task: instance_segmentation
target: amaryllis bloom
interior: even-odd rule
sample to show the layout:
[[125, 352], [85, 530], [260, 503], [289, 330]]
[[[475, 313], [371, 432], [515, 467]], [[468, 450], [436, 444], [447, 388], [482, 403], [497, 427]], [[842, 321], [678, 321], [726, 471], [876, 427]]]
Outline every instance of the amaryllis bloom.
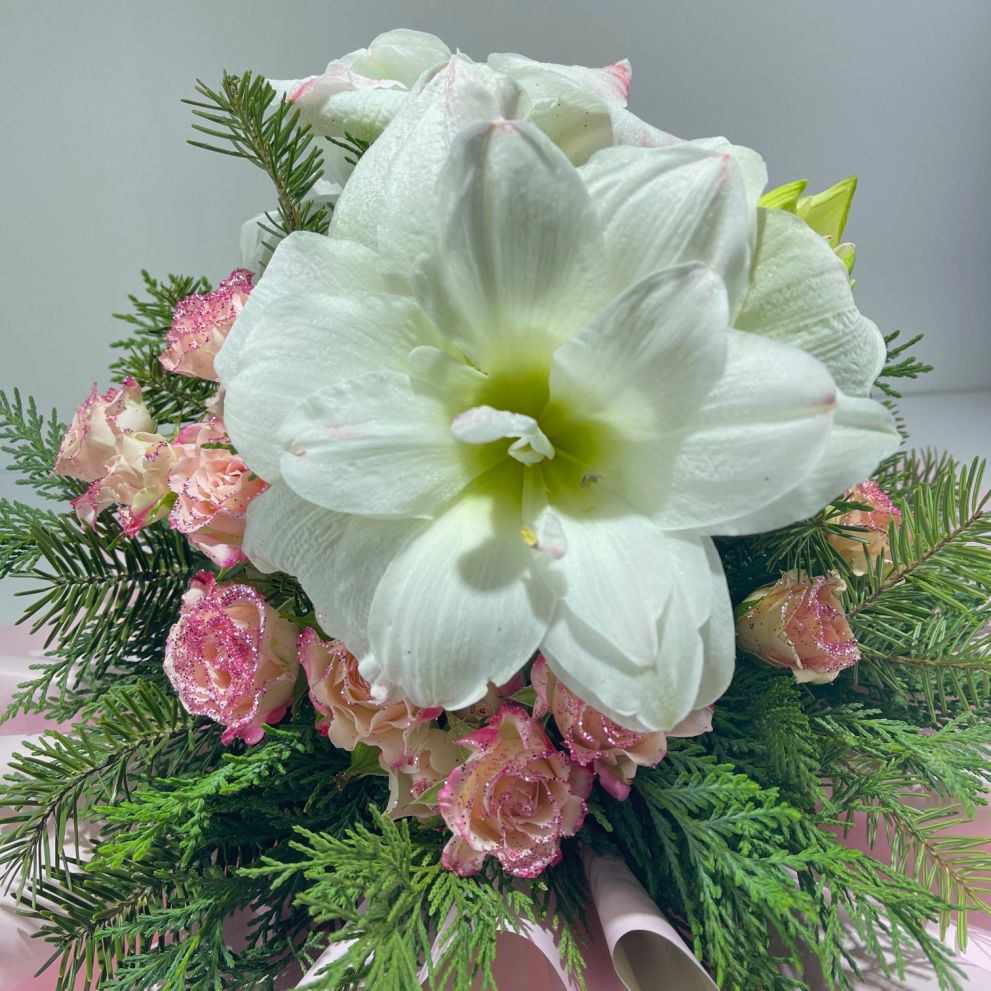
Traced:
[[79, 520], [94, 528], [98, 514], [112, 506], [116, 506], [118, 518], [124, 533], [133, 538], [139, 530], [164, 517], [169, 512], [164, 501], [169, 494], [169, 475], [176, 460], [176, 451], [164, 436], [154, 433], [121, 433], [116, 439], [115, 454], [109, 461], [104, 475], [92, 483], [84, 493], [71, 501]]
[[214, 417], [205, 422], [186, 426], [178, 434], [174, 448], [176, 459], [168, 474], [168, 486], [177, 495], [169, 516], [170, 525], [187, 536], [190, 543], [220, 567], [229, 568], [246, 558], [241, 548], [248, 504], [267, 487], [264, 482], [250, 471], [231, 446], [222, 422]]
[[775, 666], [791, 668], [796, 681], [823, 684], [833, 681], [841, 671], [857, 663], [860, 657], [859, 647], [837, 595], [845, 589], [845, 583], [835, 574], [810, 578], [800, 573], [787, 572], [777, 582], [753, 591], [741, 605], [741, 614], [736, 626], [739, 645], [744, 650]]
[[440, 793], [439, 809], [453, 835], [443, 850], [442, 864], [462, 876], [476, 873], [487, 856], [495, 856], [505, 871], [519, 877], [534, 877], [561, 858], [560, 839], [574, 835], [581, 827], [587, 810], [585, 800], [591, 792], [593, 774], [554, 749], [540, 724], [518, 705], [506, 705], [488, 725], [458, 742], [475, 752], [449, 775]]
[[653, 767], [663, 759], [667, 750], [667, 737], [693, 736], [711, 730], [711, 707], [692, 713], [669, 732], [638, 733], [624, 728], [581, 700], [556, 679], [542, 657], [538, 657], [531, 670], [531, 683], [538, 697], [532, 714], [539, 719], [550, 712], [572, 759], [584, 766], [591, 766], [605, 790], [614, 798], [621, 801], [629, 797], [631, 783], [638, 767]]
[[217, 583], [213, 575], [203, 571], [193, 580], [183, 598], [180, 616], [167, 637], [164, 670], [188, 713], [207, 717], [226, 727], [220, 740], [227, 745], [237, 737], [252, 745], [262, 740], [265, 724], [278, 723], [291, 703], [298, 670], [296, 651], [297, 628], [278, 614], [254, 588], [240, 584]]
[[127, 377], [119, 388], [113, 387], [101, 396], [95, 383], [90, 396], [78, 406], [60, 446], [54, 469], [54, 473], [88, 482], [94, 482], [106, 475], [111, 461], [117, 454], [117, 441], [121, 436], [154, 431], [155, 425], [143, 401], [140, 387], [135, 379]]
[[796, 274], [781, 257], [752, 271], [764, 166], [755, 152], [718, 143], [602, 148], [579, 169], [536, 125], [520, 118], [527, 101], [517, 83], [488, 67], [453, 59], [410, 98], [361, 161], [338, 204], [328, 237], [298, 232], [282, 242], [218, 357], [228, 431], [249, 467], [272, 484], [250, 507], [244, 549], [257, 565], [299, 577], [323, 625], [350, 645], [367, 680], [423, 706], [466, 707], [517, 672], [538, 649], [565, 686], [618, 724], [642, 732], [668, 730], [721, 695], [733, 674], [733, 617], [713, 535], [757, 532], [803, 518], [870, 471], [900, 440], [888, 411], [865, 396], [885, 350], [876, 327], [856, 312], [843, 265], [807, 224], [787, 214], [837, 270], [829, 274], [805, 263], [800, 233], [785, 232], [800, 262]]
[[439, 797], [431, 790], [446, 778], [463, 760], [464, 751], [457, 745], [455, 737], [450, 731], [440, 729], [435, 723], [419, 722], [405, 730], [403, 763], [386, 766], [390, 784], [390, 798], [386, 811], [393, 818], [412, 816], [422, 820], [439, 816]]
[[306, 673], [311, 701], [319, 714], [326, 718], [318, 720], [318, 727], [336, 747], [352, 752], [359, 742], [381, 749], [383, 767], [400, 767], [408, 764], [405, 733], [411, 726], [430, 721], [440, 715], [441, 709], [422, 709], [403, 699], [386, 700], [374, 698], [370, 685], [359, 675], [357, 661], [339, 641], [324, 642], [313, 629], [306, 629], [298, 639], [298, 657]]
[[214, 360], [251, 291], [253, 273], [246, 269], [236, 269], [214, 290], [208, 293], [191, 295], [180, 301], [175, 308], [172, 323], [167, 335], [167, 349], [160, 357], [161, 364], [169, 372], [217, 382]]
[[863, 529], [846, 533], [828, 533], [827, 540], [849, 566], [855, 575], [863, 575], [873, 569], [875, 560], [879, 557], [889, 566], [892, 562], [889, 538], [889, 526], [892, 521], [898, 526], [901, 520], [901, 512], [874, 480], [863, 482], [844, 493], [842, 500], [871, 506], [870, 510], [853, 510], [829, 519], [830, 523]]

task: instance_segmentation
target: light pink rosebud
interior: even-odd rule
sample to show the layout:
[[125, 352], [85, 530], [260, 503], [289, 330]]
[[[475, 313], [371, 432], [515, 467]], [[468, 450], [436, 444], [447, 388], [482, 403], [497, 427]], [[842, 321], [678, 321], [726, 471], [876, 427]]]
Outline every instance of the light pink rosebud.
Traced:
[[193, 580], [183, 598], [180, 616], [167, 638], [164, 669], [185, 708], [190, 714], [206, 716], [226, 727], [220, 740], [227, 745], [237, 737], [252, 745], [262, 739], [265, 723], [278, 723], [292, 702], [298, 669], [296, 650], [297, 626], [282, 618], [252, 587], [239, 584], [218, 584], [212, 574], [203, 571]]
[[433, 723], [423, 722], [409, 727], [404, 734], [404, 764], [398, 767], [387, 767], [390, 783], [390, 800], [386, 811], [393, 818], [413, 816], [419, 819], [429, 819], [439, 815], [439, 797], [427, 802], [425, 794], [446, 779], [462, 760], [462, 753], [451, 732], [443, 730]]
[[592, 766], [604, 789], [614, 798], [621, 801], [628, 798], [637, 767], [653, 767], [666, 755], [667, 736], [683, 737], [692, 736], [711, 730], [711, 707], [693, 712], [668, 733], [660, 732], [642, 733], [625, 729], [583, 701], [569, 690], [553, 675], [542, 656], [538, 656], [531, 670], [531, 683], [537, 697], [532, 713], [536, 719], [551, 714], [574, 761], [584, 766]]
[[585, 800], [590, 793], [594, 775], [554, 748], [539, 722], [518, 705], [507, 703], [487, 726], [457, 742], [475, 752], [449, 775], [440, 793], [439, 810], [452, 834], [441, 855], [444, 866], [463, 877], [478, 872], [486, 856], [496, 856], [505, 871], [518, 877], [534, 877], [561, 859], [560, 839], [574, 835], [583, 823], [587, 809]]
[[483, 697], [471, 705], [455, 711], [455, 715], [464, 722], [474, 725], [482, 725], [488, 722], [499, 710], [505, 702], [511, 699], [513, 695], [520, 691], [526, 684], [524, 674], [520, 672], [503, 685], [497, 686], [490, 683]]
[[118, 515], [124, 534], [133, 538], [139, 530], [165, 516], [169, 510], [163, 500], [169, 495], [168, 476], [177, 456], [173, 448], [162, 435], [151, 433], [120, 434], [116, 442], [116, 454], [109, 461], [106, 474], [92, 483], [84, 493], [72, 500], [72, 505], [79, 519], [94, 528], [98, 514], [113, 505], [118, 506]]
[[385, 769], [403, 767], [408, 764], [405, 733], [412, 726], [435, 719], [444, 710], [437, 708], [423, 709], [404, 699], [381, 701], [373, 697], [372, 688], [359, 673], [357, 661], [340, 641], [322, 641], [314, 630], [308, 628], [299, 636], [298, 649], [299, 660], [306, 673], [311, 701], [319, 714], [325, 718], [318, 721], [317, 725], [337, 748], [352, 751], [359, 742], [381, 750], [381, 763]]
[[71, 477], [87, 482], [94, 482], [106, 475], [111, 461], [117, 454], [117, 441], [121, 436], [154, 431], [155, 424], [143, 402], [140, 387], [134, 378], [127, 377], [120, 388], [111, 388], [101, 397], [95, 382], [90, 396], [78, 406], [61, 444], [54, 467], [55, 474]]
[[893, 520], [896, 526], [900, 524], [901, 512], [874, 480], [867, 480], [844, 493], [843, 500], [872, 506], [871, 511], [853, 510], [833, 518], [829, 522], [847, 526], [864, 528], [865, 532], [827, 533], [827, 540], [849, 566], [855, 575], [863, 575], [874, 569], [874, 560], [880, 556], [889, 567], [892, 563], [889, 541], [889, 525]]
[[213, 365], [215, 358], [252, 290], [253, 273], [246, 269], [236, 269], [212, 292], [185, 297], [175, 307], [172, 324], [167, 336], [167, 349], [160, 357], [161, 364], [168, 371], [187, 376], [213, 381], [219, 381]]
[[221, 420], [211, 417], [207, 422], [187, 426], [180, 431], [175, 446], [176, 460], [169, 473], [168, 485], [177, 496], [169, 517], [172, 528], [186, 534], [190, 543], [220, 567], [228, 568], [246, 559], [242, 547], [248, 504], [268, 486], [249, 470], [242, 459], [234, 452]]
[[845, 583], [835, 574], [810, 579], [803, 574], [788, 572], [779, 581], [754, 591], [742, 605], [743, 612], [736, 624], [738, 640], [742, 649], [775, 666], [790, 668], [797, 681], [821, 684], [833, 681], [842, 670], [855, 664], [860, 658], [859, 646], [852, 632], [836, 593], [845, 590]]

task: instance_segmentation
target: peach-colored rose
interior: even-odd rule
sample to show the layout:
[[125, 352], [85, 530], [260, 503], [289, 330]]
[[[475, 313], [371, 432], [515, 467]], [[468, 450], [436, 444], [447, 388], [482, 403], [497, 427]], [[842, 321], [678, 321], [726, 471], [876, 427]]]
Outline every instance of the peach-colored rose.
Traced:
[[297, 626], [282, 618], [252, 587], [239, 584], [218, 584], [212, 574], [202, 571], [192, 582], [184, 596], [180, 616], [167, 638], [164, 668], [184, 707], [192, 714], [206, 716], [226, 727], [220, 740], [227, 745], [237, 737], [252, 745], [264, 736], [264, 723], [278, 723], [292, 702], [298, 669], [296, 652]]
[[712, 706], [692, 713], [668, 733], [661, 732], [641, 733], [625, 729], [583, 701], [569, 690], [553, 675], [542, 656], [538, 656], [531, 670], [531, 684], [538, 697], [532, 711], [535, 718], [552, 715], [573, 760], [579, 764], [592, 767], [604, 789], [614, 798], [621, 801], [628, 798], [637, 767], [653, 767], [666, 755], [667, 736], [680, 737], [693, 736], [711, 730]]
[[134, 378], [127, 377], [119, 388], [111, 388], [101, 396], [95, 383], [90, 396], [78, 406], [61, 444], [54, 467], [54, 473], [92, 483], [106, 475], [111, 461], [118, 454], [117, 441], [121, 436], [154, 431], [155, 424], [143, 402], [140, 387]]
[[180, 301], [175, 307], [172, 324], [167, 336], [168, 347], [159, 360], [166, 370], [179, 374], [218, 382], [214, 361], [252, 289], [253, 273], [246, 269], [236, 269], [214, 290], [206, 294], [192, 295]]
[[248, 504], [268, 486], [248, 470], [243, 460], [234, 452], [221, 420], [210, 417], [206, 422], [187, 426], [180, 431], [175, 446], [176, 460], [169, 473], [168, 484], [177, 497], [170, 513], [170, 525], [186, 535], [190, 543], [220, 567], [227, 568], [246, 559], [242, 548]]
[[471, 705], [455, 711], [455, 715], [461, 720], [474, 726], [481, 726], [488, 722], [511, 697], [525, 687], [526, 682], [523, 673], [520, 672], [503, 685], [497, 686], [490, 683], [483, 697]]
[[444, 867], [464, 876], [478, 872], [486, 856], [496, 856], [505, 871], [518, 877], [534, 877], [561, 858], [560, 839], [574, 835], [583, 823], [587, 809], [585, 800], [591, 792], [593, 774], [554, 748], [539, 722], [516, 704], [506, 704], [488, 725], [457, 742], [475, 752], [449, 775], [440, 793], [439, 810], [452, 834], [442, 853]]
[[402, 766], [387, 768], [390, 782], [390, 800], [386, 812], [394, 818], [413, 816], [420, 819], [429, 819], [439, 815], [439, 797], [427, 802], [424, 797], [426, 793], [446, 779], [462, 759], [462, 753], [451, 732], [443, 730], [432, 723], [416, 723], [404, 732], [404, 762]]
[[373, 697], [372, 688], [359, 674], [357, 661], [340, 641], [322, 641], [314, 630], [308, 628], [299, 636], [298, 651], [299, 659], [306, 673], [311, 701], [319, 714], [326, 718], [318, 720], [317, 726], [337, 748], [352, 751], [359, 742], [380, 748], [382, 768], [407, 766], [406, 731], [415, 724], [428, 722], [441, 714], [441, 709], [422, 709], [403, 699], [381, 701]]
[[788, 572], [776, 583], [763, 587], [750, 594], [742, 605], [744, 611], [735, 625], [740, 647], [773, 665], [791, 669], [797, 681], [821, 684], [833, 681], [842, 670], [855, 664], [860, 658], [859, 646], [852, 632], [836, 593], [845, 590], [845, 583], [835, 574], [811, 578], [795, 572]]
[[889, 540], [889, 525], [893, 520], [896, 526], [900, 524], [901, 512], [874, 480], [863, 482], [844, 493], [843, 500], [872, 506], [871, 511], [853, 510], [834, 518], [828, 522], [846, 526], [865, 528], [864, 532], [828, 533], [827, 540], [849, 566], [855, 575], [864, 575], [873, 569], [876, 558], [881, 557], [886, 565], [892, 565]]
[[98, 514], [113, 505], [119, 506], [118, 515], [124, 533], [132, 538], [139, 530], [168, 514], [167, 506], [163, 501], [169, 494], [168, 475], [176, 459], [176, 451], [160, 434], [139, 432], [119, 435], [116, 442], [116, 453], [108, 462], [106, 474], [92, 483], [84, 493], [72, 500], [72, 505], [81, 521], [94, 528]]

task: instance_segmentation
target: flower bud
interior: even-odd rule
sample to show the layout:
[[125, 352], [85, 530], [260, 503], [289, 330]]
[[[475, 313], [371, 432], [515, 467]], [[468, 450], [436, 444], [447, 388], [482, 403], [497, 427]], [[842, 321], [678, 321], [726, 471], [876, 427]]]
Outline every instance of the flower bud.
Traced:
[[842, 670], [856, 663], [860, 656], [859, 648], [837, 596], [847, 586], [836, 574], [809, 578], [800, 572], [784, 573], [779, 581], [756, 590], [739, 607], [736, 627], [739, 645], [744, 650], [775, 666], [791, 668], [796, 681], [822, 684], [833, 681]]
[[875, 559], [881, 556], [886, 566], [892, 565], [889, 538], [889, 525], [893, 520], [896, 526], [900, 524], [901, 512], [876, 482], [868, 480], [845, 492], [842, 500], [871, 506], [870, 511], [854, 510], [830, 519], [829, 523], [864, 528], [864, 532], [829, 533], [826, 539], [849, 566], [855, 575], [864, 575], [873, 569]]

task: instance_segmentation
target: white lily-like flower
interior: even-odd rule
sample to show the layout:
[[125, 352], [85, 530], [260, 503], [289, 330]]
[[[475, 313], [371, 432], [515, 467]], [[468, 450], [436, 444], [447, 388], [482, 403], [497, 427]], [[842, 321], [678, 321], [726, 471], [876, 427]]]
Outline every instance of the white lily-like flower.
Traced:
[[[818, 357], [815, 328], [832, 333], [832, 312], [804, 311], [796, 317], [750, 274], [763, 166], [755, 152], [685, 143], [663, 148], [619, 148], [598, 152], [580, 169], [533, 123], [517, 119], [524, 104], [518, 85], [493, 69], [453, 59], [408, 101], [362, 160], [339, 202], [329, 237], [294, 233], [281, 244], [218, 357], [228, 432], [249, 466], [272, 485], [250, 508], [244, 549], [258, 565], [298, 576], [326, 629], [347, 642], [367, 679], [420, 705], [466, 706], [513, 675], [539, 648], [560, 681], [603, 713], [634, 730], [665, 730], [720, 696], [733, 674], [734, 640], [729, 597], [711, 535], [758, 531], [800, 519], [866, 475], [899, 440], [887, 411], [872, 400], [847, 398]], [[787, 343], [789, 319], [799, 319], [804, 351]], [[753, 333], [732, 327], [749, 302]]]

